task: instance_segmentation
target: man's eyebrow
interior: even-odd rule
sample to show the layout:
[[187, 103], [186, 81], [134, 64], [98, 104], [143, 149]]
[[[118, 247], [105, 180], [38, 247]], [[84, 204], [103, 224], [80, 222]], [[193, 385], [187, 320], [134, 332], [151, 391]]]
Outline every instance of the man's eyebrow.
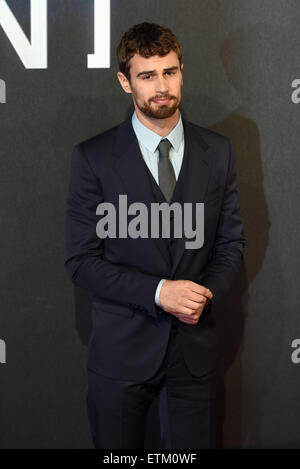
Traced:
[[[140, 76], [150, 74], [155, 72], [155, 70], [148, 70], [150, 71], [145, 71], [139, 72], [136, 76], [137, 79]], [[164, 71], [170, 71], [177, 70], [180, 68], [177, 66], [171, 66], [173, 67], [165, 68]]]

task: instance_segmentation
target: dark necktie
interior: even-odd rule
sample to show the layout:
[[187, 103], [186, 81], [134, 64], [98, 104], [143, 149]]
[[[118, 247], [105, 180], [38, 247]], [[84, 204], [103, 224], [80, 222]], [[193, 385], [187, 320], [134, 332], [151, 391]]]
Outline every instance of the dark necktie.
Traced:
[[176, 182], [176, 179], [173, 167], [169, 157], [169, 153], [171, 144], [167, 138], [161, 140], [158, 146], [159, 154], [158, 171], [159, 181], [159, 185], [168, 203], [170, 203]]

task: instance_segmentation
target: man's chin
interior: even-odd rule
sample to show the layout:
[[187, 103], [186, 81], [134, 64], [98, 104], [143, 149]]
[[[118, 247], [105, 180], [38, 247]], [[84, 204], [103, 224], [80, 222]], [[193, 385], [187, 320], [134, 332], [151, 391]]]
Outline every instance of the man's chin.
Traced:
[[156, 119], [165, 119], [171, 117], [177, 111], [178, 107], [179, 106], [175, 106], [169, 107], [167, 103], [163, 105], [159, 105], [159, 108], [152, 108], [143, 109], [142, 112], [149, 117]]

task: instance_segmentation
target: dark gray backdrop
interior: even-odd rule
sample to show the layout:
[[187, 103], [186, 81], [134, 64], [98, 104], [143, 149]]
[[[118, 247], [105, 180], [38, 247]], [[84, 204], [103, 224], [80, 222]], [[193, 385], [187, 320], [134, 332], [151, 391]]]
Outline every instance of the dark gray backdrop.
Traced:
[[[5, 448], [92, 448], [85, 404], [87, 344], [90, 330], [89, 293], [72, 287], [64, 269], [64, 214], [72, 145], [120, 122], [132, 111], [131, 97], [123, 92], [116, 77], [115, 47], [124, 31], [134, 24], [149, 21], [169, 26], [177, 36], [183, 47], [184, 81], [181, 111], [187, 119], [231, 137], [234, 146], [242, 212], [247, 242], [245, 262], [230, 293], [218, 308], [222, 355], [220, 376], [218, 442], [219, 447], [268, 448], [300, 447], [299, 364], [292, 362], [292, 341], [300, 337], [299, 304], [299, 189], [300, 105], [292, 103], [292, 81], [300, 77], [300, 4], [298, 0], [111, 0], [111, 69], [87, 69], [86, 55], [93, 52], [93, 0], [48, 0], [48, 70], [26, 70], [0, 26], [0, 76], [7, 84], [6, 104], [0, 104], [1, 172], [1, 295], [0, 338], [6, 341], [6, 363], [0, 365], [0, 447]], [[30, 39], [29, 0], [8, 0], [9, 5]], [[158, 427], [154, 405], [149, 430]], [[149, 434], [147, 439], [149, 447], [158, 445], [157, 437]]]

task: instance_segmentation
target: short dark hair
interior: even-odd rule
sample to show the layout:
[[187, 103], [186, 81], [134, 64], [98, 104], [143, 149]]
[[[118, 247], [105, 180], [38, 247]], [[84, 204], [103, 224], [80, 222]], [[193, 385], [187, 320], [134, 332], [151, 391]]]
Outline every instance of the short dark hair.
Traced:
[[181, 68], [182, 58], [182, 52], [181, 47], [175, 36], [169, 28], [153, 23], [143, 22], [143, 23], [135, 25], [125, 32], [116, 49], [119, 71], [123, 73], [130, 82], [130, 65], [129, 63], [132, 57], [137, 53], [145, 58], [155, 55], [165, 56], [172, 50], [176, 52]]

